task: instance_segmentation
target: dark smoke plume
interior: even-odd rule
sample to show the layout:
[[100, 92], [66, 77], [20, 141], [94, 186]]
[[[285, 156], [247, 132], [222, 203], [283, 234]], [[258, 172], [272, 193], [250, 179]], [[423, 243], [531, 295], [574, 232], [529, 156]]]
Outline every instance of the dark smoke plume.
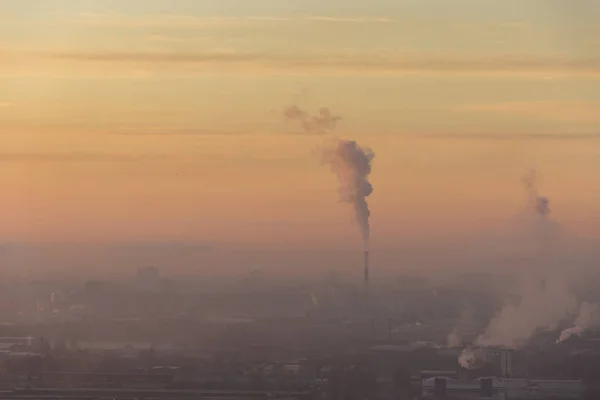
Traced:
[[[329, 166], [336, 175], [340, 183], [340, 200], [353, 205], [357, 222], [361, 231], [365, 249], [368, 250], [370, 231], [369, 220], [370, 212], [366, 198], [371, 194], [373, 189], [369, 179], [371, 168], [371, 163], [374, 157], [372, 150], [359, 146], [356, 141], [344, 139], [336, 139], [332, 145], [325, 148], [322, 161]], [[320, 109], [318, 116], [311, 117], [308, 113], [297, 106], [293, 105], [282, 112], [287, 119], [299, 121], [303, 129], [308, 133], [321, 133], [334, 130], [341, 117], [333, 115], [328, 108], [324, 107]]]
[[339, 193], [341, 201], [352, 204], [353, 205], [356, 217], [362, 235], [366, 251], [368, 248], [370, 232], [369, 220], [370, 212], [367, 201], [367, 197], [372, 193], [373, 188], [369, 181], [369, 177], [371, 170], [371, 163], [374, 157], [374, 153], [370, 149], [360, 147], [355, 141], [342, 139], [338, 139], [336, 144], [325, 151], [324, 157], [323, 161], [330, 166], [331, 170], [336, 174], [340, 183]]
[[537, 187], [537, 183], [538, 177], [536, 171], [532, 169], [531, 171], [522, 178], [523, 183], [525, 186], [529, 196], [529, 205], [538, 216], [546, 218], [550, 215], [550, 205], [549, 200], [547, 197], [539, 195]]
[[314, 116], [310, 116], [305, 110], [303, 110], [296, 105], [293, 105], [284, 110], [283, 114], [286, 119], [299, 121], [303, 130], [307, 133], [322, 134], [328, 131], [332, 131], [336, 128], [337, 124], [341, 117], [333, 115], [327, 107], [322, 107], [319, 111], [318, 115]]

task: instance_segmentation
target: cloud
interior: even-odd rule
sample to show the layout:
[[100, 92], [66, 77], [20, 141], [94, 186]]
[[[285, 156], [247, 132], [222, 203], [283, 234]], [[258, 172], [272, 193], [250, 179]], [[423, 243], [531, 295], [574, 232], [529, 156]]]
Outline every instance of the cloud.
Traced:
[[147, 37], [148, 41], [160, 43], [187, 43], [202, 42], [202, 43], [215, 41], [215, 36], [191, 36], [193, 37], [185, 36], [172, 36], [168, 35], [152, 34]]
[[237, 130], [215, 129], [204, 129], [185, 127], [152, 125], [150, 126], [131, 126], [117, 127], [113, 133], [120, 135], [175, 135], [179, 136], [184, 135], [201, 136], [214, 135], [238, 135], [243, 133]]
[[408, 137], [420, 139], [461, 140], [481, 140], [504, 141], [514, 141], [518, 140], [527, 141], [563, 141], [596, 140], [600, 140], [600, 132], [598, 133], [563, 133], [551, 134], [541, 133], [537, 134], [519, 133], [441, 133], [430, 133], [407, 135]]
[[101, 246], [118, 250], [140, 250], [147, 251], [158, 250], [162, 251], [166, 250], [175, 252], [186, 251], [204, 251], [213, 249], [214, 245], [210, 243], [199, 242], [169, 241], [162, 241], [160, 242], [151, 241], [147, 242], [132, 242], [110, 243], [104, 243], [99, 246]]
[[0, 154], [0, 163], [21, 162], [39, 162], [62, 163], [79, 163], [83, 162], [98, 163], [112, 162], [121, 163], [151, 161], [169, 161], [178, 160], [174, 156], [163, 154], [126, 154], [104, 153], [78, 152], [54, 153], [12, 153], [6, 152]]
[[245, 25], [253, 23], [266, 23], [297, 22], [306, 21], [310, 22], [355, 23], [363, 24], [368, 23], [388, 23], [395, 22], [395, 20], [383, 17], [355, 17], [299, 15], [295, 16], [261, 16], [227, 17], [223, 16], [203, 17], [171, 14], [163, 15], [155, 15], [151, 14], [141, 15], [109, 14], [89, 13], [82, 13], [73, 18], [68, 18], [65, 22], [90, 26], [133, 28], [162, 28], [185, 29], [196, 29], [226, 27]]
[[[38, 152], [25, 153], [9, 152], [0, 153], [0, 164], [17, 163], [80, 164], [95, 164], [150, 165], [161, 162], [161, 167], [168, 166], [177, 166], [177, 173], [185, 171], [188, 167], [192, 169], [209, 164], [214, 165], [218, 163], [235, 161], [237, 163], [276, 163], [280, 165], [284, 162], [305, 162], [304, 154], [255, 154], [244, 150], [223, 152], [218, 149], [207, 153], [191, 154], [130, 154], [83, 152], [48, 153]], [[161, 168], [161, 173], [165, 173], [165, 168]]]
[[346, 23], [392, 23], [397, 21], [392, 19], [381, 17], [367, 17], [353, 18], [329, 16], [309, 16], [305, 18], [311, 21], [333, 22]]
[[97, 72], [106, 74], [126, 71], [131, 72], [142, 69], [148, 73], [174, 73], [178, 75], [206, 73], [272, 73], [276, 72], [298, 74], [308, 73], [365, 74], [433, 74], [479, 76], [499, 76], [545, 78], [554, 76], [587, 77], [600, 78], [600, 59], [569, 58], [565, 56], [541, 57], [522, 55], [510, 55], [484, 56], [448, 54], [407, 54], [391, 52], [351, 53], [328, 53], [324, 52], [302, 53], [180, 52], [154, 52], [80, 51], [67, 50], [30, 52], [8, 51], [0, 52], [0, 67], [8, 68], [18, 66], [16, 73], [28, 67], [46, 69], [54, 67], [54, 73], [88, 71], [96, 66]]
[[517, 102], [505, 102], [486, 104], [477, 104], [458, 107], [458, 111], [466, 112], [487, 113], [521, 116], [538, 119], [567, 122], [600, 122], [600, 103], [596, 102], [573, 102], [551, 101], [534, 101], [532, 102], [521, 101]]
[[13, 105], [13, 103], [7, 102], [0, 102], [0, 108], [5, 108], [12, 107]]
[[189, 29], [216, 28], [222, 26], [226, 27], [247, 24], [251, 22], [278, 22], [289, 21], [290, 19], [285, 17], [269, 16], [225, 17], [201, 17], [186, 15], [176, 15], [172, 14], [160, 15], [147, 14], [143, 15], [110, 14], [92, 13], [82, 13], [74, 17], [59, 22], [64, 23], [69, 23], [89, 26], [110, 27], [133, 28], [160, 28]]

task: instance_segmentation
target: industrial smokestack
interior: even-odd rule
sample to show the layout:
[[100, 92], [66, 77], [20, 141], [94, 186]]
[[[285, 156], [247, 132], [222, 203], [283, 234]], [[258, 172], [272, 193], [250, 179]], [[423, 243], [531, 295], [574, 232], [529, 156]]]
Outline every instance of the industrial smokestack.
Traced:
[[[340, 184], [339, 191], [341, 201], [353, 205], [355, 216], [360, 229], [363, 241], [364, 257], [364, 283], [368, 283], [369, 278], [368, 255], [370, 232], [369, 222], [370, 212], [367, 199], [374, 189], [368, 179], [371, 172], [371, 164], [375, 155], [371, 149], [361, 147], [355, 140], [337, 139], [331, 145], [324, 149], [322, 162], [330, 167], [331, 171], [337, 175]], [[323, 133], [334, 130], [341, 117], [332, 114], [327, 107], [320, 108], [319, 115], [311, 117], [308, 112], [301, 109], [297, 105], [292, 105], [283, 112], [285, 119], [299, 121], [305, 132], [310, 133]]]
[[513, 367], [512, 354], [512, 350], [508, 349], [503, 349], [500, 354], [500, 358], [501, 376], [503, 378], [512, 378]]
[[369, 278], [369, 252], [370, 251], [366, 250], [364, 252], [364, 281], [365, 285], [368, 284]]

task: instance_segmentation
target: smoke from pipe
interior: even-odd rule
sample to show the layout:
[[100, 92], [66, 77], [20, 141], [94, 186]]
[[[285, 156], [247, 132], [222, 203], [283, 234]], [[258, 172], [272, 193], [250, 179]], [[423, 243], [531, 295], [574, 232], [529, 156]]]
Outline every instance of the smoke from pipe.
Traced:
[[[374, 189], [368, 179], [371, 172], [371, 165], [374, 155], [372, 150], [360, 146], [356, 141], [336, 138], [332, 145], [326, 147], [322, 155], [322, 162], [330, 167], [331, 171], [337, 176], [340, 185], [339, 189], [340, 201], [351, 204], [354, 209], [355, 217], [360, 229], [364, 245], [364, 249], [368, 251], [370, 232], [369, 220], [370, 212], [367, 199]], [[297, 106], [293, 105], [282, 112], [287, 119], [299, 121], [303, 129], [309, 133], [322, 133], [326, 131], [335, 129], [337, 122], [341, 117], [333, 116], [327, 107], [321, 108], [318, 116], [310, 117], [308, 113]]]
[[340, 200], [352, 205], [354, 209], [356, 219], [359, 226], [365, 247], [368, 251], [370, 232], [369, 219], [370, 213], [367, 198], [373, 191], [372, 185], [369, 181], [369, 175], [371, 171], [371, 163], [374, 157], [374, 153], [370, 149], [360, 147], [357, 142], [352, 140], [338, 139], [336, 144], [325, 151], [323, 161], [326, 164], [330, 166], [331, 170], [338, 178], [340, 186], [339, 189]]
[[552, 279], [548, 279], [542, 284], [534, 278], [525, 283], [521, 298], [516, 302], [507, 304], [493, 317], [485, 331], [475, 341], [476, 346], [501, 346], [514, 349], [522, 346], [536, 333], [540, 331], [550, 331], [556, 329], [560, 322], [573, 313], [577, 308], [577, 301], [570, 289], [566, 279], [555, 275]]
[[[498, 346], [514, 349], [523, 346], [537, 333], [543, 331], [551, 331], [557, 328], [560, 323], [571, 315], [577, 310], [578, 302], [570, 287], [566, 277], [561, 276], [555, 271], [544, 271], [542, 276], [536, 276], [531, 271], [526, 274], [530, 275], [524, 281], [519, 296], [516, 300], [508, 301], [491, 320], [483, 333], [476, 338], [473, 345], [477, 347]], [[537, 173], [532, 169], [522, 180], [528, 195], [528, 205], [525, 213], [520, 215], [519, 222], [525, 222], [526, 226], [533, 228], [534, 238], [542, 239], [554, 234], [559, 226], [549, 218], [550, 211], [548, 198], [539, 195], [537, 187]], [[471, 348], [466, 348], [458, 359], [461, 364], [470, 365], [474, 364], [473, 358], [479, 357], [482, 353], [474, 352]], [[536, 259], [551, 250], [547, 242], [541, 240], [541, 253], [536, 255]]]
[[583, 302], [580, 307], [578, 316], [574, 323], [573, 327], [568, 328], [562, 331], [557, 342], [560, 343], [565, 341], [572, 336], [581, 334], [590, 328], [600, 325], [600, 306], [586, 302]]
[[447, 336], [447, 347], [459, 347], [465, 345], [465, 340], [468, 336], [474, 325], [473, 309], [468, 306], [462, 310], [457, 324]]
[[482, 349], [470, 347], [466, 347], [461, 353], [458, 359], [459, 365], [465, 369], [474, 370], [479, 368], [483, 366], [487, 360], [486, 354], [484, 353]]
[[546, 218], [550, 215], [550, 203], [548, 198], [544, 196], [539, 195], [537, 185], [538, 179], [538, 175], [536, 171], [532, 169], [522, 179], [523, 184], [524, 184], [529, 196], [529, 206], [539, 217]]
[[313, 292], [310, 293], [311, 299], [311, 300], [314, 306], [318, 306], [318, 299], [315, 293]]
[[310, 116], [307, 112], [303, 110], [296, 105], [292, 105], [285, 109], [283, 113], [284, 117], [290, 120], [297, 121], [299, 122], [302, 128], [306, 133], [321, 134], [328, 131], [332, 131], [336, 128], [337, 124], [341, 117], [333, 115], [327, 107], [322, 107], [319, 111], [318, 115], [314, 116]]

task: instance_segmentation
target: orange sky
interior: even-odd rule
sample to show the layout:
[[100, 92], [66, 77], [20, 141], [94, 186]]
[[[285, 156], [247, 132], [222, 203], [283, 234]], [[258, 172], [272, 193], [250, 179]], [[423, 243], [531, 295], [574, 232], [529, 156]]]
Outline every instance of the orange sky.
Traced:
[[323, 138], [298, 135], [300, 128], [282, 118], [281, 110], [293, 102], [312, 113], [326, 105], [343, 118], [335, 134], [354, 139], [374, 150], [372, 210], [373, 242], [388, 246], [407, 236], [489, 229], [517, 213], [525, 198], [519, 179], [532, 166], [542, 174], [540, 190], [550, 198], [554, 217], [583, 235], [598, 230], [600, 190], [596, 175], [600, 168], [600, 66], [597, 62], [598, 29], [590, 15], [598, 11], [594, 2], [557, 21], [561, 7], [533, 1], [537, 7], [514, 0], [486, 7], [461, 0], [449, 11], [442, 1], [428, 9], [408, 0], [392, 3], [379, 0], [359, 10], [335, 1], [328, 6], [307, 0], [297, 10], [274, 1], [260, 0], [252, 10], [233, 0], [218, 3], [203, 1], [132, 1], [119, 7], [114, 2], [50, 1], [46, 5], [24, 0], [0, 5], [0, 185], [0, 238], [7, 241], [120, 240], [184, 240], [279, 243], [355, 243], [360, 239], [349, 206], [338, 203], [336, 178], [311, 155]]

